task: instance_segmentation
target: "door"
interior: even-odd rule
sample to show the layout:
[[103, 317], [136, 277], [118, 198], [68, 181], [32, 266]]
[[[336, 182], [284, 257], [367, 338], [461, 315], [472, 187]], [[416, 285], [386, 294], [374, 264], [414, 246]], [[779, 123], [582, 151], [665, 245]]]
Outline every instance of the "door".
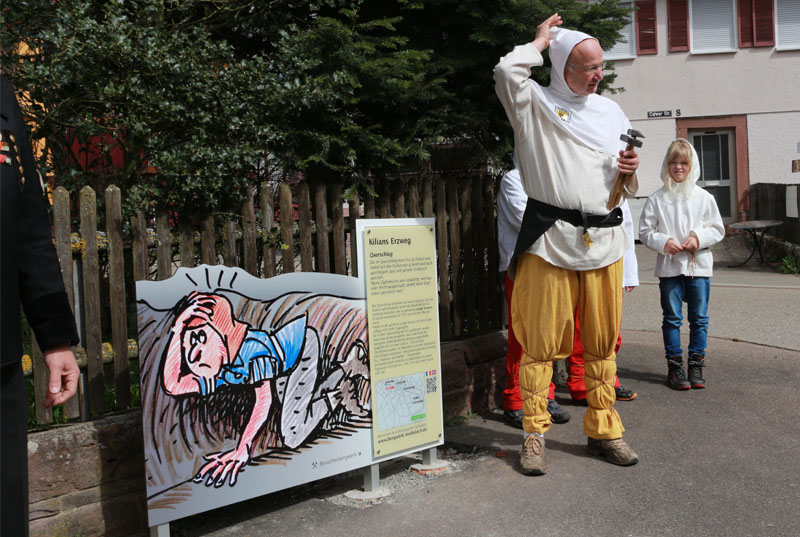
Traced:
[[736, 175], [734, 133], [734, 129], [718, 129], [714, 130], [689, 130], [689, 137], [699, 156], [701, 174], [697, 184], [706, 190], [714, 196], [724, 223], [730, 223], [735, 221], [734, 207], [736, 207]]

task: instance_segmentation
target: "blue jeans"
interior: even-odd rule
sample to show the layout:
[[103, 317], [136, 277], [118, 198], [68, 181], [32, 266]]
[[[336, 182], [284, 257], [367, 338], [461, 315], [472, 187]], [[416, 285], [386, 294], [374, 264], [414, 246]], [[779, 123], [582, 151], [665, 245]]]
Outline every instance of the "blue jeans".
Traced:
[[667, 357], [682, 356], [680, 329], [682, 322], [682, 304], [686, 301], [690, 330], [690, 335], [688, 351], [690, 355], [697, 354], [704, 356], [707, 343], [708, 319], [708, 303], [710, 288], [710, 279], [706, 277], [690, 277], [681, 275], [667, 278], [660, 278], [659, 284], [663, 316], [662, 331], [665, 349]]

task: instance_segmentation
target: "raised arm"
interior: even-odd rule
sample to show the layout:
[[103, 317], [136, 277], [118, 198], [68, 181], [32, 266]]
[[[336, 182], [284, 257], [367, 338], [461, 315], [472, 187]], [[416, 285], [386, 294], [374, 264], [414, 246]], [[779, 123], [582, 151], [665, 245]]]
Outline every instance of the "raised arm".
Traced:
[[529, 79], [531, 72], [531, 67], [542, 65], [543, 61], [541, 53], [549, 45], [551, 28], [562, 24], [561, 18], [558, 14], [554, 14], [537, 27], [536, 36], [532, 42], [516, 47], [499, 61], [494, 70], [495, 90], [506, 112], [508, 119], [515, 128], [522, 123], [524, 114], [531, 113], [530, 106], [532, 95]]
[[213, 300], [206, 295], [202, 295], [198, 293], [193, 293], [186, 298], [189, 303], [178, 315], [170, 330], [167, 349], [164, 355], [163, 370], [163, 388], [169, 395], [179, 395], [191, 393], [201, 393], [200, 380], [190, 374], [181, 374], [183, 361], [183, 340], [184, 332], [190, 322], [196, 319], [208, 324], [213, 315]]

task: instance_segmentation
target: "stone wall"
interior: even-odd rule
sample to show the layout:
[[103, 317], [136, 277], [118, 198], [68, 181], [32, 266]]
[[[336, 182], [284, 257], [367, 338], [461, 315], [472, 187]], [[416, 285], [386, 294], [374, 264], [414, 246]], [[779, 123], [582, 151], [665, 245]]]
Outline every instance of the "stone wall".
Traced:
[[[31, 537], [113, 536], [118, 537], [148, 535], [141, 413], [136, 410], [86, 423], [64, 426], [30, 434], [28, 444], [30, 491]], [[441, 348], [443, 401], [446, 421], [456, 416], [493, 410], [502, 407], [501, 393], [505, 382], [505, 361], [506, 333], [500, 331], [460, 341], [444, 343]]]

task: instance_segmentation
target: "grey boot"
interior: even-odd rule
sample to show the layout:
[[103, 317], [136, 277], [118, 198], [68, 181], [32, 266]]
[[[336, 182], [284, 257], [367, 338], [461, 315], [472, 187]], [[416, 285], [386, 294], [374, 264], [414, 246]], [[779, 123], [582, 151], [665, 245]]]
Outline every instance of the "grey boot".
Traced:
[[691, 388], [698, 389], [702, 389], [706, 387], [706, 382], [703, 374], [704, 360], [704, 356], [699, 354], [691, 353], [687, 362], [689, 381]]
[[686, 390], [691, 388], [691, 383], [687, 380], [685, 371], [683, 365], [681, 356], [675, 356], [673, 357], [667, 357], [669, 371], [668, 372], [668, 376], [667, 383], [670, 388], [677, 390]]

